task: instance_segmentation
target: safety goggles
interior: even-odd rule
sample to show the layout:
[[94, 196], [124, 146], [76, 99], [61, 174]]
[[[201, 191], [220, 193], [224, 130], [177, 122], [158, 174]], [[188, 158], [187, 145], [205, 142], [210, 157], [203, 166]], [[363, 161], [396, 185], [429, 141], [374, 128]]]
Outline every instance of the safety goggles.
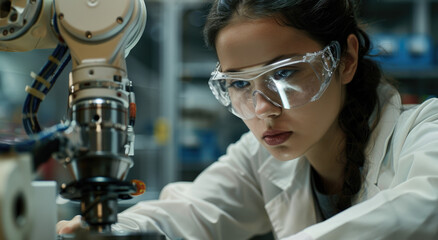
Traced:
[[259, 94], [275, 106], [287, 109], [295, 108], [317, 100], [320, 98], [328, 86], [340, 59], [340, 46], [338, 42], [334, 41], [320, 51], [284, 59], [271, 64], [254, 69], [238, 72], [221, 72], [221, 67], [218, 62], [216, 69], [211, 74], [209, 81], [209, 85], [212, 92], [219, 102], [225, 106], [235, 115], [243, 119], [250, 119], [256, 117], [257, 94]]

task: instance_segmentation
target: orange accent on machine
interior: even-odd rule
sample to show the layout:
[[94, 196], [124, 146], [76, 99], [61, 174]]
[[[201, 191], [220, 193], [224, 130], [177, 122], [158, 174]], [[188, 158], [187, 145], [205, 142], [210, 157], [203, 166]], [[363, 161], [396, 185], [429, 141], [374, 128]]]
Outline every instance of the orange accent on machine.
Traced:
[[136, 192], [131, 194], [132, 196], [136, 196], [141, 195], [144, 193], [145, 193], [146, 189], [146, 185], [143, 181], [135, 179], [131, 180], [131, 183], [135, 186], [137, 190]]
[[136, 116], [136, 104], [134, 103], [130, 103], [129, 108], [129, 116], [130, 118], [134, 118], [135, 120]]

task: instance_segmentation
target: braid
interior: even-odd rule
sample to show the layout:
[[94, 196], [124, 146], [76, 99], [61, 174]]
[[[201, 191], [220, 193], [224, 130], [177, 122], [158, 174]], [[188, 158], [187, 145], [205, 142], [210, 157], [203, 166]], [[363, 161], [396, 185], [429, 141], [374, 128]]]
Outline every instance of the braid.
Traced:
[[352, 81], [347, 85], [346, 98], [345, 104], [339, 115], [339, 124], [346, 136], [345, 154], [346, 158], [346, 165], [344, 171], [344, 182], [337, 206], [339, 211], [341, 211], [351, 206], [352, 197], [358, 193], [361, 188], [363, 180], [363, 175], [361, 170], [364, 166], [366, 158], [365, 153], [365, 149], [374, 126], [370, 126], [369, 118], [377, 107], [377, 119], [379, 119], [380, 109], [378, 102], [378, 97], [377, 88], [380, 82], [381, 74], [380, 70], [376, 63], [364, 57], [368, 52], [370, 44], [367, 36], [363, 34], [362, 30], [358, 30], [357, 34], [360, 38], [363, 44], [359, 52], [358, 66], [357, 71]]

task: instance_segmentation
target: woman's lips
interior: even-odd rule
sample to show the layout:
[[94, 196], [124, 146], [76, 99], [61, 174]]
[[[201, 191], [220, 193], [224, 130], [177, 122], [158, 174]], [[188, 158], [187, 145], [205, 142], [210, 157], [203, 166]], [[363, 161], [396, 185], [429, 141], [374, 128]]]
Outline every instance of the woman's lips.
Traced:
[[279, 131], [268, 131], [264, 133], [262, 138], [267, 144], [272, 146], [281, 144], [287, 141], [292, 134], [292, 132], [288, 131], [289, 132]]

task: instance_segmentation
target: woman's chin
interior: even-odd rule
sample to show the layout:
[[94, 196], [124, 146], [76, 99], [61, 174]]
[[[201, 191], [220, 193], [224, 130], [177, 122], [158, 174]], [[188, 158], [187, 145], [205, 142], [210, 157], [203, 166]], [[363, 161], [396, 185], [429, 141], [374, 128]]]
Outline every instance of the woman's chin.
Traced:
[[295, 152], [290, 152], [283, 151], [271, 150], [270, 152], [272, 156], [273, 156], [277, 159], [281, 161], [288, 161], [293, 160], [301, 156], [303, 154], [299, 154]]

